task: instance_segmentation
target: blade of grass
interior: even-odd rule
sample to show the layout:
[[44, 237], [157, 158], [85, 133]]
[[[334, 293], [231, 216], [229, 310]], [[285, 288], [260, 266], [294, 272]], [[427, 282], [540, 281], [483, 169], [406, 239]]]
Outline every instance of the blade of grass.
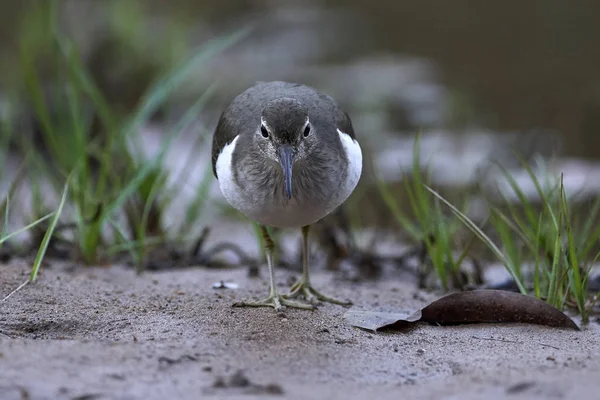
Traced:
[[[591, 233], [593, 225], [597, 223], [597, 219], [600, 212], [600, 196], [594, 202], [592, 206], [590, 212], [586, 213], [585, 222], [583, 226], [580, 231], [579, 237], [583, 240], [578, 244], [577, 248], [586, 248], [590, 238], [594, 241], [598, 238], [599, 234], [595, 235]], [[595, 229], [600, 231], [600, 226]], [[587, 253], [584, 250], [583, 254]]]
[[519, 280], [523, 280], [522, 268], [521, 267], [522, 261], [519, 250], [517, 249], [511, 227], [510, 221], [507, 220], [502, 213], [492, 210], [492, 222], [495, 229], [499, 236], [504, 252], [507, 256], [507, 260], [510, 262], [512, 267], [517, 275]]
[[569, 272], [570, 290], [576, 301], [578, 309], [582, 319], [582, 323], [588, 323], [588, 316], [586, 307], [587, 293], [580, 269], [580, 263], [570, 221], [569, 205], [567, 199], [566, 193], [564, 189], [563, 176], [561, 173], [561, 194], [560, 203], [564, 211], [565, 225], [566, 229], [568, 253], [567, 261], [569, 268]]
[[138, 130], [149, 118], [164, 101], [189, 75], [194, 70], [217, 54], [240, 40], [250, 32], [250, 29], [242, 29], [226, 37], [214, 39], [203, 46], [201, 50], [195, 53], [172, 72], [158, 80], [150, 86], [138, 111], [123, 132], [124, 135]]
[[[476, 234], [472, 234], [466, 246], [464, 247], [456, 261], [455, 273], [459, 271], [460, 267], [468, 255], [471, 248], [477, 238]], [[487, 222], [487, 218], [483, 223], [484, 226]]]
[[32, 270], [29, 278], [32, 283], [36, 280], [40, 267], [45, 255], [51, 239], [53, 235], [57, 224], [66, 202], [69, 186], [69, 181], [71, 177], [70, 175], [65, 184], [59, 206], [54, 215], [49, 227], [46, 232], [44, 236], [34, 261]]
[[535, 174], [528, 163], [521, 157], [519, 153], [513, 150], [514, 154], [518, 159], [523, 167], [526, 171], [534, 184], [539, 196], [549, 213], [553, 223], [557, 229], [558, 228], [559, 222], [548, 200], [549, 194], [544, 191], [540, 183]]
[[[160, 176], [155, 179], [149, 194], [145, 202], [141, 220], [137, 229], [139, 240], [143, 243], [146, 241], [148, 224], [153, 205], [157, 204], [156, 199], [158, 198], [159, 194], [164, 188], [164, 181]], [[141, 245], [138, 249], [138, 261], [136, 264], [136, 272], [141, 274], [143, 267], [143, 263], [146, 257], [146, 247]]]
[[[519, 203], [523, 208], [527, 219], [530, 224], [534, 224], [537, 218], [532, 205], [514, 178], [505, 167], [498, 163], [494, 163], [501, 169], [502, 174], [508, 182], [510, 186], [513, 191], [517, 196]], [[506, 204], [511, 204], [511, 202], [502, 194]], [[503, 191], [498, 191], [501, 193]]]
[[186, 217], [180, 230], [180, 234], [185, 235], [190, 234], [192, 227], [200, 218], [200, 212], [204, 207], [209, 195], [210, 186], [213, 176], [212, 167], [209, 162], [206, 167], [201, 181], [199, 187], [196, 191], [194, 196], [190, 202], [186, 209]]
[[5, 242], [11, 238], [17, 235], [27, 231], [31, 229], [37, 225], [54, 216], [56, 212], [52, 212], [23, 227], [5, 236], [0, 239], [0, 244], [4, 243]]
[[412, 239], [416, 241], [421, 240], [423, 235], [415, 228], [413, 224], [409, 219], [400, 209], [395, 198], [379, 173], [377, 173], [376, 183], [378, 190], [384, 202], [396, 220], [403, 229], [408, 232]]
[[527, 294], [527, 290], [507, 259], [500, 249], [496, 245], [474, 222], [434, 190], [428, 186], [425, 186], [426, 189], [450, 208], [453, 213], [481, 240], [487, 245], [494, 254], [506, 267], [509, 272], [512, 276], [519, 289], [522, 294]]
[[0, 241], [1, 240], [7, 235], [9, 223], [9, 218], [10, 200], [10, 196], [7, 196], [6, 200], [5, 201], [5, 206], [4, 221], [2, 233], [0, 237]]
[[[128, 242], [127, 235], [124, 229], [115, 221], [111, 218], [109, 218], [108, 221], [113, 227], [116, 233], [124, 244]], [[141, 262], [138, 258], [138, 253], [134, 251], [134, 249], [130, 247], [123, 246], [122, 249], [128, 251], [129, 255], [135, 264], [137, 265]], [[114, 255], [121, 250], [120, 244], [115, 244], [107, 249], [107, 253], [110, 257]], [[114, 249], [117, 248], [117, 250]]]
[[[558, 308], [557, 299], [560, 298], [560, 281], [561, 251], [561, 239], [560, 228], [562, 223], [562, 219], [561, 219], [559, 223], [559, 230], [556, 235], [554, 242], [554, 248], [552, 260], [550, 278], [548, 296], [547, 302], [552, 305]], [[562, 214], [560, 217], [562, 218]]]
[[33, 264], [29, 278], [6, 296], [3, 298], [2, 302], [7, 301], [12, 296], [19, 291], [29, 283], [35, 282], [42, 262], [51, 238], [57, 225], [58, 219], [66, 202], [68, 187], [68, 182], [67, 180], [58, 209], [54, 212], [42, 218], [41, 218], [25, 227], [1, 239], [3, 242], [14, 235], [32, 228], [34, 226], [53, 216], [51, 223], [45, 234]]
[[[534, 272], [533, 281], [533, 285], [535, 297], [540, 298], [542, 297], [542, 286], [540, 280], [540, 237], [543, 217], [543, 213], [540, 213], [539, 219], [535, 244], [535, 248], [533, 253], [535, 258]], [[544, 295], [548, 295], [545, 292]]]
[[120, 208], [130, 196], [134, 194], [147, 176], [147, 175], [161, 163], [171, 143], [183, 130], [191, 122], [191, 118], [196, 110], [202, 105], [213, 92], [216, 86], [212, 84], [208, 89], [195, 104], [186, 114], [187, 118], [183, 118], [171, 135], [167, 135], [161, 142], [159, 154], [155, 156], [153, 160], [145, 162], [137, 171], [130, 181], [123, 187], [116, 199], [107, 205], [102, 217], [102, 222], [111, 215], [115, 210]]

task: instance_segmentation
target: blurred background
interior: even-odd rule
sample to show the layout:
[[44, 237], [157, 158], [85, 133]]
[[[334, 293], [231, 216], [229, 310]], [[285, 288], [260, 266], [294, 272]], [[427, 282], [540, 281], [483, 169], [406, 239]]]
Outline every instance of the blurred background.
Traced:
[[[600, 54], [598, 50], [600, 2], [589, 0], [570, 2], [551, 0], [456, 1], [274, 0], [270, 1], [114, 0], [65, 0], [57, 2], [57, 26], [75, 44], [79, 57], [115, 113], [124, 117], [132, 113], [154, 81], [210, 41], [245, 31], [239, 40], [211, 56], [144, 122], [142, 146], [148, 152], [156, 151], [160, 138], [211, 85], [217, 84], [197, 116], [194, 127], [188, 130], [166, 159], [172, 170], [187, 168], [187, 178], [172, 209], [175, 217], [193, 193], [207, 170], [209, 141], [221, 111], [235, 95], [259, 80], [288, 80], [310, 84], [336, 98], [350, 114], [365, 153], [365, 173], [360, 187], [350, 203], [350, 210], [360, 210], [360, 224], [389, 225], [390, 217], [372, 184], [377, 176], [393, 186], [412, 167], [414, 136], [421, 131], [421, 163], [431, 169], [431, 178], [436, 185], [461, 191], [474, 186], [494, 192], [502, 188], [489, 168], [495, 160], [511, 170], [518, 181], [523, 173], [511, 150], [515, 149], [534, 166], [564, 173], [567, 190], [589, 200], [600, 188]], [[58, 82], [53, 56], [54, 43], [38, 0], [0, 1], [0, 110], [20, 127], [12, 132], [44, 146], [36, 130], [35, 104], [22, 67], [24, 48], [32, 55], [41, 84], [49, 94]], [[209, 193], [218, 201], [220, 193], [213, 180]], [[198, 148], [189, 145], [199, 137], [204, 139]], [[191, 157], [194, 163], [181, 166], [181, 160]], [[477, 215], [477, 201], [469, 211]], [[216, 208], [206, 214], [216, 215]]]
[[[600, 54], [597, 49], [599, 5], [593, 1], [494, 1], [485, 3], [463, 0], [453, 2], [427, 1], [413, 2], [391, 1], [253, 1], [233, 2], [177, 0], [166, 2], [158, 0], [130, 1], [64, 0], [60, 2], [61, 24], [77, 42], [81, 53], [107, 91], [120, 92], [115, 98], [126, 106], [157, 72], [211, 38], [247, 27], [253, 28], [252, 33], [199, 73], [196, 81], [181, 97], [197, 95], [197, 90], [216, 78], [226, 83], [219, 95], [226, 98], [257, 80], [274, 79], [301, 80], [329, 91], [351, 108], [357, 121], [372, 116], [379, 125], [370, 131], [413, 131], [418, 128], [460, 131], [480, 129], [502, 132], [557, 131], [562, 137], [564, 154], [594, 159], [599, 156], [595, 140], [600, 123], [600, 81], [597, 76]], [[19, 44], [24, 40], [36, 42], [41, 48], [50, 41], [35, 19], [35, 0], [15, 2], [2, 0], [0, 22], [1, 81], [4, 93], [18, 85], [18, 65]]]

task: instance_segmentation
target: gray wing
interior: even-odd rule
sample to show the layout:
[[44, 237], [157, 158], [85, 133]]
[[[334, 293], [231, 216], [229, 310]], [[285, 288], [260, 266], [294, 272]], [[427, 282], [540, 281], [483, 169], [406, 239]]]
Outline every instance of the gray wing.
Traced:
[[229, 106], [222, 112], [213, 136], [212, 149], [212, 164], [214, 176], [218, 179], [216, 168], [216, 164], [218, 156], [226, 145], [230, 143], [240, 134], [253, 132], [259, 124], [261, 111], [263, 106], [261, 99], [261, 91], [257, 90], [258, 85], [250, 88], [235, 97]]
[[226, 114], [227, 111], [224, 111], [221, 115], [213, 136], [212, 147], [212, 161], [213, 175], [218, 179], [216, 168], [216, 164], [218, 156], [222, 150], [225, 146], [233, 141], [238, 134], [229, 121]]
[[355, 139], [355, 134], [351, 120], [348, 114], [344, 111], [338, 108], [338, 111], [335, 122], [338, 128], [343, 132], [347, 134], [353, 139]]

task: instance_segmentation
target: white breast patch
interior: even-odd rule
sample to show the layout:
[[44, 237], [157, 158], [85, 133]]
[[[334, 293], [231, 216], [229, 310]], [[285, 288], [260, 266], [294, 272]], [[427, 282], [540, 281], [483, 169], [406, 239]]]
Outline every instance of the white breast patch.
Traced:
[[346, 181], [342, 187], [343, 188], [340, 193], [340, 204], [344, 202], [352, 193], [356, 187], [360, 179], [362, 172], [362, 152], [359, 143], [349, 135], [337, 129], [342, 145], [347, 157], [348, 163], [348, 172]]
[[239, 138], [237, 135], [232, 142], [224, 146], [217, 159], [216, 166], [217, 175], [221, 192], [228, 202], [235, 208], [239, 210], [243, 205], [243, 195], [240, 190], [235, 181], [232, 165], [232, 156]]

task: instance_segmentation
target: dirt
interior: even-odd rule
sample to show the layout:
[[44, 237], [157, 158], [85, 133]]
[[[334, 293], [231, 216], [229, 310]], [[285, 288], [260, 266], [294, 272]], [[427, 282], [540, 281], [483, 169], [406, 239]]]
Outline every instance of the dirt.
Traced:
[[[540, 399], [600, 398], [600, 330], [596, 322], [579, 332], [522, 324], [484, 324], [447, 327], [420, 325], [408, 331], [372, 333], [345, 325], [342, 318], [346, 308], [324, 303], [315, 312], [291, 309], [279, 314], [271, 309], [231, 308], [236, 300], [263, 297], [267, 292], [265, 278], [248, 278], [246, 269], [214, 270], [200, 268], [135, 275], [133, 271], [119, 266], [90, 268], [53, 265], [43, 270], [38, 280], [0, 304], [0, 399], [191, 399], [200, 398], [379, 399], [477, 399], [481, 398]], [[328, 294], [353, 299], [356, 308], [393, 311], [418, 308], [433, 300], [435, 295], [414, 290], [414, 285], [391, 279], [375, 282], [354, 283], [337, 281], [333, 274], [317, 271], [313, 275], [314, 285]], [[4, 296], [26, 280], [29, 266], [23, 261], [0, 266], [0, 296]], [[284, 290], [296, 274], [279, 269], [278, 286]], [[213, 289], [212, 284], [224, 280], [237, 283], [238, 289]]]

